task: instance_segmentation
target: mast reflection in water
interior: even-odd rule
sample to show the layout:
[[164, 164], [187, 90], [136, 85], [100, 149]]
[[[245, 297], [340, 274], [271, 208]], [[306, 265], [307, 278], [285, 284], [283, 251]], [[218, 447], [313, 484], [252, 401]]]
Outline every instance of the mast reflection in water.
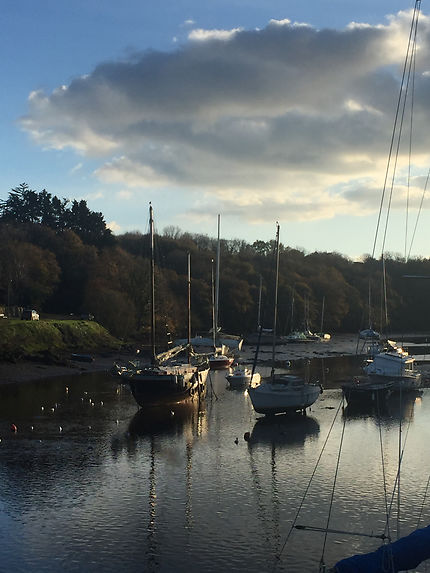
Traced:
[[[322, 535], [295, 531], [281, 552], [332, 423], [331, 435], [301, 508], [300, 523], [323, 526], [326, 522], [342, 428], [345, 421], [345, 436], [330, 526], [366, 532], [383, 530], [385, 516], [379, 438], [382, 427], [388, 491], [392, 488], [397, 471], [398, 433], [399, 417], [408, 433], [402, 468], [401, 534], [406, 534], [415, 527], [428, 477], [430, 424], [429, 391], [425, 389], [422, 397], [383, 413], [380, 420], [375, 412], [362, 413], [333, 420], [341, 399], [341, 389], [328, 390], [307, 416], [277, 416], [273, 420], [256, 417], [246, 393], [228, 391], [224, 373], [212, 373], [206, 400], [160, 410], [138, 411], [130, 392], [105, 375], [88, 375], [16, 386], [0, 386], [0, 510], [2, 569], [11, 571], [70, 572], [214, 571], [271, 571], [276, 562], [276, 571], [317, 571], [321, 555]], [[329, 565], [355, 552], [373, 550], [379, 545], [375, 540], [335, 534], [328, 538], [325, 560]], [[430, 511], [424, 504], [421, 523], [429, 523]], [[17, 432], [11, 432], [11, 423], [17, 424]]]

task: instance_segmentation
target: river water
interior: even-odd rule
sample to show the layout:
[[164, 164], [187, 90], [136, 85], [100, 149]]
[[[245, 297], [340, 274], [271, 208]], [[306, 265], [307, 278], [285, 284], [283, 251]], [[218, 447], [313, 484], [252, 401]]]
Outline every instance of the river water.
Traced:
[[[91, 374], [10, 386], [0, 386], [0, 481], [1, 571], [27, 572], [214, 572], [317, 571], [321, 560], [328, 565], [354, 553], [377, 549], [379, 539], [347, 535], [345, 531], [382, 534], [386, 519], [386, 504], [391, 507], [389, 523], [393, 539], [430, 522], [430, 508], [425, 494], [430, 472], [430, 389], [405, 401], [392, 400], [382, 412], [349, 412], [341, 407], [340, 377], [356, 373], [359, 365], [355, 359], [330, 359], [301, 365], [308, 377], [324, 379], [325, 392], [306, 416], [277, 416], [271, 422], [255, 414], [246, 392], [228, 390], [224, 372], [212, 373], [205, 401], [150, 413], [140, 413], [129, 391], [106, 374]], [[399, 497], [392, 494], [398, 468], [399, 437], [404, 448]], [[329, 527], [342, 533], [324, 533], [291, 529], [294, 523], [325, 528], [330, 513]]]

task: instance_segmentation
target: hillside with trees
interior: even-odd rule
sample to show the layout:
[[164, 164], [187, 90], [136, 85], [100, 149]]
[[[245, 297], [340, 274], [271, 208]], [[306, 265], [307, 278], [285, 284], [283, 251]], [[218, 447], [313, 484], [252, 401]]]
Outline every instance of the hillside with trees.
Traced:
[[[107, 227], [102, 214], [90, 211], [85, 201], [61, 199], [46, 192], [37, 192], [23, 184], [9, 192], [8, 198], [0, 203], [0, 306], [10, 310], [25, 307], [37, 308], [42, 314], [71, 315], [90, 313], [114, 335], [123, 339], [147, 337], [149, 321], [149, 237], [137, 231], [114, 236]], [[331, 332], [355, 332], [369, 325], [369, 314], [374, 328], [399, 332], [427, 331], [430, 306], [426, 281], [403, 278], [407, 275], [430, 276], [430, 260], [425, 258], [405, 260], [397, 256], [385, 256], [388, 326], [383, 301], [382, 262], [367, 256], [362, 262], [355, 262], [338, 253], [317, 252], [309, 253], [281, 244], [278, 320], [280, 334], [285, 334], [307, 322], [312, 330], [319, 330], [323, 300], [325, 301], [324, 328]], [[211, 277], [213, 261], [216, 257], [216, 239], [202, 234], [191, 234], [169, 226], [156, 239], [157, 332], [161, 342], [171, 333], [175, 337], [185, 336], [187, 321], [187, 252], [191, 255], [192, 290], [191, 294], [193, 332], [207, 331], [212, 325], [212, 302]], [[270, 327], [272, 321], [274, 242], [257, 240], [251, 244], [241, 240], [221, 240], [220, 323], [225, 332], [244, 334], [256, 331], [260, 280], [262, 276], [262, 313], [264, 326]]]

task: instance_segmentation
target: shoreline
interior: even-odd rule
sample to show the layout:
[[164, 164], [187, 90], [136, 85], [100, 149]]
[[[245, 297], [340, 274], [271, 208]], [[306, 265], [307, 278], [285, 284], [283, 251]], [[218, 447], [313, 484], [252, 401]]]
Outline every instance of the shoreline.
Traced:
[[[64, 377], [95, 372], [108, 372], [116, 359], [130, 360], [136, 358], [135, 354], [127, 353], [123, 354], [114, 352], [108, 355], [93, 354], [94, 361], [90, 362], [82, 362], [75, 360], [69, 360], [65, 365], [49, 364], [24, 360], [16, 363], [0, 362], [0, 385], [7, 384], [17, 384], [42, 380], [55, 377]], [[314, 358], [332, 358], [344, 356], [364, 355], [365, 344], [363, 340], [359, 341], [356, 334], [341, 334], [332, 336], [331, 340], [302, 343], [291, 343], [277, 346], [276, 354], [278, 359], [295, 361]], [[246, 363], [253, 358], [255, 351], [255, 345], [246, 345], [239, 357], [239, 362]], [[258, 363], [263, 365], [270, 361], [271, 348], [263, 345], [260, 349]], [[422, 372], [428, 374], [429, 365], [421, 364]], [[412, 334], [407, 338], [413, 338]]]
[[[58, 377], [65, 377], [96, 372], [108, 372], [112, 366], [115, 359], [119, 359], [119, 355], [113, 354], [110, 356], [93, 354], [93, 362], [81, 362], [76, 360], [69, 360], [65, 365], [53, 364], [49, 364], [27, 360], [23, 360], [15, 363], [7, 362], [0, 362], [0, 385], [9, 384], [19, 384], [43, 380]], [[124, 360], [124, 355], [120, 357]], [[129, 360], [132, 357], [128, 356]]]

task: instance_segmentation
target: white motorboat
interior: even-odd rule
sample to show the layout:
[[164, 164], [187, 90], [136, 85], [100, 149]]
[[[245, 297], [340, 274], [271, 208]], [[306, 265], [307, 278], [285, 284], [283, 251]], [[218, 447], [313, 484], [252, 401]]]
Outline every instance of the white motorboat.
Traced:
[[231, 388], [240, 388], [249, 386], [250, 384], [257, 385], [261, 382], [261, 375], [257, 372], [252, 373], [252, 369], [245, 367], [237, 367], [234, 371], [228, 374], [226, 378]]
[[394, 382], [394, 390], [412, 390], [418, 388], [421, 383], [421, 373], [416, 369], [414, 357], [409, 355], [402, 347], [398, 346], [392, 341], [388, 341], [388, 349], [375, 355], [372, 359], [368, 359], [364, 368], [366, 374], [373, 378], [389, 380]]

